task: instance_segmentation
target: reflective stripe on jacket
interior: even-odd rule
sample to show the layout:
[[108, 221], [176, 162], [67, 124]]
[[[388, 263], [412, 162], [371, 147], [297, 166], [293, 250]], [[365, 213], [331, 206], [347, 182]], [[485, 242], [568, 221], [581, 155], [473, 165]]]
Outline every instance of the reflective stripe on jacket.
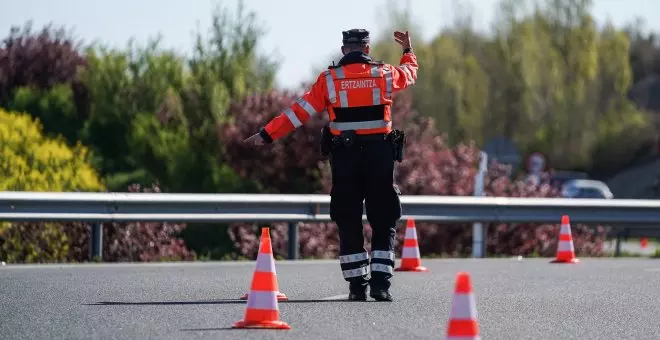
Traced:
[[354, 130], [359, 134], [386, 133], [391, 131], [391, 115], [392, 95], [414, 84], [417, 78], [418, 66], [415, 54], [410, 49], [401, 57], [399, 66], [374, 63], [369, 56], [360, 52], [352, 52], [345, 55], [339, 62], [339, 67], [333, 67], [321, 73], [312, 87], [280, 114], [267, 123], [261, 131], [261, 135], [268, 142], [282, 138], [304, 124], [315, 115], [326, 111], [329, 116], [331, 132], [338, 135], [342, 130]]

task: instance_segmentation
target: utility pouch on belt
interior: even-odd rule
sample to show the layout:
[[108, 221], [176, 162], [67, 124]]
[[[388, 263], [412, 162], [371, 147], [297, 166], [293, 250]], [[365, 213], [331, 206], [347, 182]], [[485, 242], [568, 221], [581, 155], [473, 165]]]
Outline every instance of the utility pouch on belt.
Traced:
[[394, 130], [388, 134], [388, 138], [392, 144], [394, 156], [394, 160], [399, 161], [397, 162], [402, 162], [403, 158], [404, 150], [404, 145], [406, 141], [405, 132], [401, 130]]
[[351, 147], [354, 143], [356, 134], [354, 130], [348, 130], [346, 131], [342, 131], [339, 136], [335, 136], [335, 143], [333, 143], [337, 146]]

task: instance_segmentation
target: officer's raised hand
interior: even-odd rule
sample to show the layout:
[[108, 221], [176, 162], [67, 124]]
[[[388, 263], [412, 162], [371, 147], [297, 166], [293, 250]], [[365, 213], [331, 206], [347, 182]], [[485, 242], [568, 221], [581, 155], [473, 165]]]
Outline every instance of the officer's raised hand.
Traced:
[[408, 31], [403, 32], [399, 31], [395, 31], [394, 33], [395, 41], [402, 46], [403, 50], [404, 49], [412, 48], [409, 33]]
[[254, 145], [258, 146], [266, 144], [260, 133], [257, 133], [249, 137], [243, 141], [245, 143]]

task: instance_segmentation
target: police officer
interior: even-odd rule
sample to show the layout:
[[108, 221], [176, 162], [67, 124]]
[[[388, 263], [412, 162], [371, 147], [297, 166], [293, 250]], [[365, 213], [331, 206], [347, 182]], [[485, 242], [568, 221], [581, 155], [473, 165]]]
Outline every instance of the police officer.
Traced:
[[[257, 145], [268, 144], [287, 135], [317, 114], [326, 111], [329, 116], [329, 124], [324, 128], [322, 148], [330, 160], [332, 175], [330, 217], [338, 226], [340, 242], [340, 265], [344, 278], [349, 284], [349, 300], [365, 301], [368, 286], [372, 298], [379, 301], [393, 301], [389, 291], [395, 258], [394, 247], [397, 220], [401, 217], [400, 193], [394, 181], [394, 170], [395, 160], [400, 162], [404, 138], [402, 131], [392, 129], [391, 112], [392, 94], [414, 84], [417, 78], [418, 63], [412, 49], [408, 32], [394, 31], [395, 41], [401, 45], [403, 54], [399, 66], [374, 61], [370, 56], [370, 41], [369, 32], [363, 29], [353, 29], [343, 32], [342, 58], [339, 62], [320, 74], [311, 89], [244, 142]], [[367, 218], [372, 228], [371, 256], [365, 251], [362, 222], [363, 202], [366, 207]]]

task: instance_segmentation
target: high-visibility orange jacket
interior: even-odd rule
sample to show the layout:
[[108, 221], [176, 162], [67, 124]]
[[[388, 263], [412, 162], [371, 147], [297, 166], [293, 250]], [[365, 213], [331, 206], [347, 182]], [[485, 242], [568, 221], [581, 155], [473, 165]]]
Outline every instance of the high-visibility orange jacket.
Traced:
[[344, 130], [355, 130], [357, 134], [389, 133], [392, 129], [391, 116], [392, 94], [416, 83], [418, 66], [416, 57], [412, 49], [406, 49], [400, 60], [400, 66], [374, 62], [368, 55], [360, 52], [352, 52], [345, 55], [336, 66], [322, 72], [309, 90], [282, 113], [270, 121], [259, 132], [266, 142], [270, 143], [287, 135], [304, 124], [312, 117], [321, 112], [328, 111], [331, 133], [337, 135]]

